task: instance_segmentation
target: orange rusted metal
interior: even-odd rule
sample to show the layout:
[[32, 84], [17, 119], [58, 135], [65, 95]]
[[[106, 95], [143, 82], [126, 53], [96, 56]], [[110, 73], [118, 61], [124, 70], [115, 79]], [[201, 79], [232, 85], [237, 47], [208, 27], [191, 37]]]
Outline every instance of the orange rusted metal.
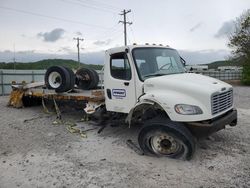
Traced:
[[94, 90], [90, 92], [92, 93], [91, 94], [95, 96], [104, 96], [104, 91], [102, 90]]
[[31, 93], [25, 93], [25, 96], [29, 96], [40, 97], [47, 99], [65, 100], [71, 100], [80, 101], [84, 101], [89, 102], [87, 101], [94, 102], [103, 102], [104, 100], [104, 96], [95, 96], [91, 95], [93, 96], [76, 95], [70, 95], [70, 93], [66, 95], [55, 94], [41, 93], [34, 93], [34, 91], [31, 95]]
[[54, 90], [51, 90], [43, 89], [43, 83], [32, 83], [34, 84], [29, 84], [20, 87], [14, 86], [10, 96], [9, 105], [18, 108], [23, 107], [22, 98], [22, 97], [27, 96], [31, 98], [40, 98], [49, 99], [54, 100], [52, 99], [58, 100], [71, 101], [83, 101], [87, 103], [89, 102], [93, 102], [97, 104], [99, 104], [103, 103], [105, 99], [103, 90], [93, 90], [89, 91], [79, 90], [76, 89], [74, 92], [64, 93], [57, 93], [56, 94]]
[[23, 90], [15, 89], [11, 92], [9, 102], [8, 101], [8, 106], [12, 106], [16, 108], [20, 108], [23, 107], [22, 96], [23, 98], [24, 92]]

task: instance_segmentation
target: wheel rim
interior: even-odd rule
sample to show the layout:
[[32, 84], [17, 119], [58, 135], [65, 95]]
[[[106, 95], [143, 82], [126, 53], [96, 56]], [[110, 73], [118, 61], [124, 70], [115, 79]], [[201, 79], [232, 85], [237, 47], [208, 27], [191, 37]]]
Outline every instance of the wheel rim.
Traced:
[[92, 81], [91, 78], [91, 74], [90, 76], [89, 72], [84, 69], [79, 69], [76, 73], [76, 75], [78, 79], [77, 82], [79, 83], [77, 84], [80, 88], [85, 89], [89, 89], [91, 85]]
[[161, 155], [167, 156], [178, 153], [180, 150], [182, 146], [178, 140], [177, 140], [172, 136], [164, 132], [159, 132], [161, 133], [157, 133], [157, 135], [151, 137], [149, 141], [152, 149], [156, 154]]
[[53, 88], [57, 88], [60, 87], [60, 86], [62, 82], [62, 80], [61, 75], [57, 72], [51, 72], [48, 78], [49, 85]]

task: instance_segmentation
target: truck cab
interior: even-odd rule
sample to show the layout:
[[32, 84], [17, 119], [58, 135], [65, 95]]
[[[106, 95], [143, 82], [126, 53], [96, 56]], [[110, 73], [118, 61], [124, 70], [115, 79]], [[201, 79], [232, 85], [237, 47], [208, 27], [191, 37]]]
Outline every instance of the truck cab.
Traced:
[[[105, 102], [106, 110], [112, 112], [127, 114], [126, 121], [129, 125], [138, 124], [138, 120], [143, 125], [138, 137], [140, 146], [145, 153], [156, 154], [162, 156], [174, 157], [179, 156], [183, 149], [181, 145], [188, 143], [185, 147], [194, 150], [195, 140], [197, 138], [207, 136], [219, 130], [224, 129], [226, 124], [233, 126], [237, 124], [237, 112], [233, 106], [233, 87], [225, 82], [209, 77], [198, 74], [191, 73], [187, 73], [184, 66], [183, 60], [176, 50], [168, 47], [152, 45], [131, 45], [107, 50], [105, 54], [104, 82]], [[194, 151], [187, 151], [187, 158], [191, 156]]]

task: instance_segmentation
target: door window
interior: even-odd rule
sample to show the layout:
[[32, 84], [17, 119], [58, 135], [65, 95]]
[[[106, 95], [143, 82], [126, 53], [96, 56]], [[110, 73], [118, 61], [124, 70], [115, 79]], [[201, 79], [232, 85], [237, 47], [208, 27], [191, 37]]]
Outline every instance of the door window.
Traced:
[[111, 55], [111, 76], [117, 79], [126, 80], [130, 80], [131, 78], [131, 67], [130, 67], [128, 59], [126, 54], [124, 53], [119, 53]]

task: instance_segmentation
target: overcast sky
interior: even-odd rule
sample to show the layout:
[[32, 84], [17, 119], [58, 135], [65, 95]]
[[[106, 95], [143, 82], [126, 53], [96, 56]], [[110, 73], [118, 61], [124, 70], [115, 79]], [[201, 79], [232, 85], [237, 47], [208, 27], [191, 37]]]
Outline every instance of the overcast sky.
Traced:
[[176, 0], [172, 1], [166, 0], [156, 0], [152, 1], [148, 0], [91, 0], [0, 0], [0, 62], [5, 61], [10, 62], [13, 58], [13, 50], [15, 45], [17, 61], [33, 61], [45, 58], [69, 58], [76, 59], [76, 42], [72, 37], [80, 37], [85, 39], [80, 45], [82, 53], [81, 59], [87, 63], [102, 63], [100, 51], [113, 47], [123, 45], [123, 29], [122, 24], [117, 24], [122, 18], [119, 14], [122, 9], [130, 9], [133, 11], [128, 14], [128, 20], [133, 22], [132, 26], [128, 26], [128, 43], [136, 43], [141, 44], [148, 43], [152, 43], [168, 45], [179, 50], [181, 54], [185, 58], [191, 63], [207, 63], [213, 61], [227, 58], [229, 54], [227, 34], [232, 31], [233, 20], [240, 15], [245, 10], [250, 9], [250, 0]]

